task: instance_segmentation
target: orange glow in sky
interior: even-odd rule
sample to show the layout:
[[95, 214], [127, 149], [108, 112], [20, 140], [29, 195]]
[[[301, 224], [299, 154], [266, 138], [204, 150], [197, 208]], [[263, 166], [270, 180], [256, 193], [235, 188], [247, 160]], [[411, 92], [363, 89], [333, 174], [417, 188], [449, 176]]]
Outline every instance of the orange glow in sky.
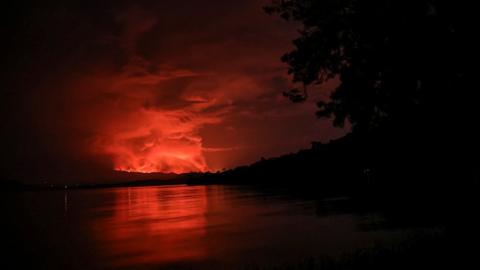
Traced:
[[209, 170], [202, 152], [202, 140], [196, 132], [199, 124], [197, 120], [183, 121], [179, 120], [176, 115], [154, 111], [148, 112], [143, 111], [138, 113], [143, 121], [132, 122], [129, 126], [132, 128], [116, 132], [107, 140], [102, 150], [112, 155], [114, 164], [116, 170], [147, 173], [156, 172], [180, 173], [191, 172], [203, 172]]
[[[24, 56], [25, 50], [19, 50], [19, 56], [11, 59], [29, 59], [29, 64], [13, 80], [12, 88], [23, 94], [8, 95], [6, 111], [18, 115], [5, 122], [5, 130], [11, 130], [9, 137], [11, 155], [6, 166], [8, 173], [23, 179], [51, 179], [77, 181], [103, 181], [117, 176], [115, 171], [178, 173], [214, 171], [250, 164], [261, 159], [278, 156], [310, 147], [312, 140], [328, 140], [344, 132], [331, 129], [328, 120], [317, 121], [315, 114], [319, 91], [311, 91], [311, 99], [301, 104], [293, 104], [282, 96], [282, 92], [292, 87], [286, 65], [280, 61], [281, 55], [292, 49], [291, 41], [296, 35], [297, 26], [264, 13], [261, 1], [219, 1], [208, 7], [198, 0], [187, 5], [166, 1], [143, 1], [112, 7], [115, 1], [96, 8], [94, 17], [81, 13], [70, 16], [76, 20], [66, 21], [61, 4], [52, 17], [32, 16], [39, 19], [27, 25], [34, 27], [25, 36], [25, 46], [33, 46], [31, 58]], [[32, 43], [30, 38], [40, 34], [38, 42]], [[187, 19], [178, 21], [178, 13]]]
[[[206, 94], [195, 93], [196, 95], [186, 91], [180, 95], [168, 96], [178, 90], [169, 88], [168, 83], [172, 81], [189, 78], [197, 78], [202, 75], [188, 71], [175, 69], [158, 72], [148, 71], [148, 64], [142, 59], [133, 59], [130, 64], [124, 67], [121, 74], [94, 75], [95, 79], [91, 81], [92, 86], [83, 85], [81, 89], [100, 89], [93, 92], [92, 96], [97, 96], [99, 92], [103, 92], [103, 100], [97, 109], [92, 109], [93, 127], [99, 131], [95, 138], [93, 146], [98, 153], [110, 155], [115, 170], [147, 173], [156, 172], [171, 173], [204, 172], [209, 169], [203, 153], [202, 138], [199, 134], [199, 130], [205, 125], [219, 123], [224, 110], [207, 111], [218, 102]], [[102, 115], [96, 115], [96, 110]]]

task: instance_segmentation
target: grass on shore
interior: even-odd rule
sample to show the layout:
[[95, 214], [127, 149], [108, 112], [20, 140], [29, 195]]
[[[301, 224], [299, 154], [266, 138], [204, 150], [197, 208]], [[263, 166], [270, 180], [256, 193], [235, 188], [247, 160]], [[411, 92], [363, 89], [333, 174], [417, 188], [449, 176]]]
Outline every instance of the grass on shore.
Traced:
[[359, 250], [353, 253], [343, 255], [338, 258], [307, 258], [294, 263], [285, 263], [277, 265], [261, 266], [252, 265], [239, 268], [245, 270], [315, 270], [319, 269], [326, 270], [338, 270], [361, 269], [377, 270], [418, 269], [478, 269], [479, 263], [474, 254], [476, 250], [466, 246], [458, 245], [458, 239], [453, 240], [451, 236], [442, 232], [426, 235], [417, 236], [411, 239], [407, 239], [401, 243], [393, 246], [379, 246], [372, 248], [363, 250]]

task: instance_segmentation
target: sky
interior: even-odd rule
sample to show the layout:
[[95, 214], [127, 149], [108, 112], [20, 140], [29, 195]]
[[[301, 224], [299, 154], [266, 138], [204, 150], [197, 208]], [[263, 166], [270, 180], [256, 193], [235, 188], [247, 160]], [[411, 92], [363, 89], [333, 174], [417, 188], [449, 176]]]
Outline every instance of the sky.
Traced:
[[262, 12], [267, 0], [222, 1], [214, 0], [108, 1], [51, 1], [48, 5], [41, 1], [6, 3], [1, 27], [3, 60], [1, 79], [2, 142], [2, 179], [20, 179], [33, 182], [54, 179], [65, 181], [96, 181], [113, 171], [181, 173], [195, 171], [201, 172], [222, 170], [310, 147], [311, 141], [326, 141], [344, 134], [345, 130], [333, 128], [329, 119], [318, 120], [315, 116], [315, 101], [326, 98], [335, 85], [334, 81], [316, 88], [307, 102], [295, 104], [282, 96], [282, 92], [292, 87], [286, 66], [279, 58], [293, 48], [291, 41], [296, 37], [298, 26]]

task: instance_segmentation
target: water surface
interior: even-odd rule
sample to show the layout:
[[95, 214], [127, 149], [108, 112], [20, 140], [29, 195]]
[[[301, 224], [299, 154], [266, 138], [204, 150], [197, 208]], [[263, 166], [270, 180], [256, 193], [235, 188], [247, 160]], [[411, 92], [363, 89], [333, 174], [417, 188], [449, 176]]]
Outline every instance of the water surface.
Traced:
[[[334, 256], [375, 245], [397, 241], [408, 232], [400, 231], [362, 230], [362, 226], [375, 216], [329, 211], [330, 201], [321, 202], [305, 199], [295, 199], [275, 193], [266, 194], [249, 189], [224, 186], [180, 186], [145, 187], [58, 191], [28, 192], [10, 194], [6, 203], [4, 213], [8, 229], [4, 231], [11, 241], [9, 248], [16, 255], [20, 254], [32, 265], [39, 269], [168, 269], [172, 268], [223, 269], [242, 268], [249, 265], [276, 265], [309, 257]], [[11, 263], [21, 265], [26, 261], [16, 261], [11, 257]]]

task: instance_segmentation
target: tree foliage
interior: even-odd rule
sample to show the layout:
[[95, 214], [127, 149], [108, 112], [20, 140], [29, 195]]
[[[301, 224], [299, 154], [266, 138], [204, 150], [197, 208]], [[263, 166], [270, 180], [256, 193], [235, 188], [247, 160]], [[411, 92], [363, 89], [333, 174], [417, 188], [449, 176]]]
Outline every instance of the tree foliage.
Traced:
[[[314, 84], [321, 84], [330, 79], [337, 77], [341, 82], [328, 100], [318, 102], [318, 117], [334, 117], [334, 125], [341, 126], [347, 121], [351, 123], [354, 129], [370, 129], [386, 123], [416, 120], [421, 121], [430, 118], [446, 116], [459, 107], [456, 96], [464, 96], [467, 91], [471, 91], [465, 83], [471, 60], [471, 55], [475, 48], [471, 42], [473, 33], [471, 7], [463, 0], [452, 1], [438, 0], [273, 0], [271, 4], [263, 9], [270, 14], [277, 14], [286, 20], [300, 22], [302, 27], [299, 31], [299, 37], [293, 41], [295, 49], [282, 57], [282, 61], [288, 64], [293, 81], [307, 87]], [[303, 101], [306, 97], [305, 92], [295, 89], [285, 94], [294, 101]]]

